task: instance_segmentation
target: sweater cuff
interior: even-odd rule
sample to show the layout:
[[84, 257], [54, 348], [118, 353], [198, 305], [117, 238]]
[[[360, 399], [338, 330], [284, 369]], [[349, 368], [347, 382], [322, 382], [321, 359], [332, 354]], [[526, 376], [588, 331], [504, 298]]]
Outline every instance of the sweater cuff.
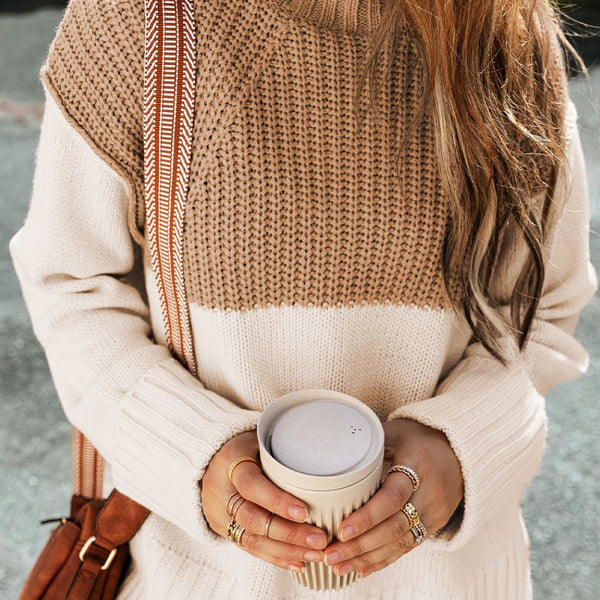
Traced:
[[223, 444], [234, 436], [256, 428], [260, 412], [241, 408], [232, 402], [207, 389], [172, 357], [154, 366], [141, 379], [126, 395], [118, 407], [114, 438], [114, 460], [112, 466], [115, 487], [179, 527], [193, 538], [218, 537], [209, 526], [202, 509], [199, 483], [210, 460]]
[[547, 428], [544, 398], [536, 390], [524, 368], [516, 362], [506, 367], [491, 357], [472, 356], [464, 358], [443, 382], [434, 397], [400, 407], [388, 416], [388, 420], [403, 418], [414, 419], [428, 426], [442, 431], [447, 437], [460, 463], [464, 482], [464, 499], [447, 525], [430, 539], [430, 543], [452, 550], [464, 545], [475, 532], [485, 528], [490, 519], [494, 519], [502, 505], [520, 503], [523, 492], [541, 466]]

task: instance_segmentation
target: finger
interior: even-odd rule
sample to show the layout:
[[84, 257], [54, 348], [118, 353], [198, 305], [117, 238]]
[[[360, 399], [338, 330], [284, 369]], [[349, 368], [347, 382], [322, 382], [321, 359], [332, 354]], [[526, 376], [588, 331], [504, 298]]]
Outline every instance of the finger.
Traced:
[[401, 540], [386, 544], [376, 549], [356, 557], [351, 560], [340, 563], [332, 567], [335, 574], [341, 576], [354, 571], [364, 571], [372, 567], [377, 564], [389, 564], [396, 560], [408, 551], [413, 542], [403, 537]]
[[274, 556], [262, 554], [246, 546], [247, 536], [246, 532], [244, 532], [241, 537], [240, 546], [243, 550], [256, 557], [272, 564], [275, 566], [296, 572], [304, 573], [306, 569], [306, 565], [304, 561], [290, 561], [280, 556], [274, 555]]
[[260, 558], [269, 557], [274, 558], [276, 557], [292, 563], [313, 562], [321, 562], [323, 559], [323, 551], [289, 544], [246, 531], [243, 536], [242, 547], [250, 553]]
[[367, 575], [386, 566], [412, 550], [420, 544], [416, 544], [415, 537], [411, 531], [406, 531], [400, 538], [346, 561], [340, 562], [333, 567], [334, 572], [338, 575], [343, 575], [352, 571], [358, 571], [362, 577]]
[[336, 565], [365, 554], [389, 544], [397, 543], [401, 539], [409, 532], [409, 525], [407, 517], [402, 512], [398, 512], [365, 533], [345, 543], [337, 542], [328, 548], [325, 554], [325, 563], [328, 565]]
[[[262, 537], [244, 530], [240, 537], [239, 547], [250, 554], [279, 567], [298, 572], [304, 572], [305, 568], [305, 562], [309, 560], [316, 560], [318, 557], [314, 555], [305, 556], [309, 551], [305, 548], [296, 547], [279, 542], [267, 544], [260, 544], [258, 538]], [[215, 530], [215, 532], [228, 540], [227, 525], [220, 524]], [[262, 538], [269, 543], [273, 541], [266, 538]]]
[[365, 505], [355, 511], [342, 521], [338, 529], [338, 539], [344, 542], [363, 534], [399, 511], [406, 503], [413, 493], [412, 484], [407, 477], [393, 478], [388, 477], [383, 483], [380, 488]]
[[405, 554], [406, 554], [421, 544], [416, 544], [413, 534], [409, 532], [406, 534], [408, 547], [405, 551], [397, 556], [391, 554], [378, 561], [373, 556], [372, 564], [364, 567], [358, 567], [359, 575], [361, 577], [365, 577], [387, 566]]
[[303, 523], [307, 521], [309, 516], [308, 508], [305, 503], [279, 488], [266, 478], [258, 465], [251, 462], [243, 462], [235, 469], [233, 475], [233, 483], [243, 497], [266, 509], [282, 517], [298, 522]]
[[[270, 522], [268, 538], [284, 542], [291, 545], [323, 549], [327, 546], [328, 538], [322, 529], [309, 524], [299, 524], [273, 514]], [[246, 501], [241, 505], [236, 514], [236, 519], [248, 532], [264, 536], [267, 519], [270, 512], [250, 501]]]
[[[243, 549], [257, 557], [270, 562], [279, 566], [290, 564], [303, 564], [305, 562], [319, 562], [323, 560], [323, 551], [294, 545], [264, 537], [246, 530], [243, 534], [240, 545]], [[222, 525], [219, 529], [218, 533], [227, 539], [227, 525]], [[243, 522], [235, 521], [243, 527]]]
[[[326, 548], [325, 559], [326, 563], [330, 565], [337, 564], [378, 548], [386, 544], [395, 542], [410, 533], [411, 526], [409, 517], [403, 510], [399, 510], [388, 518], [362, 534], [346, 542], [337, 541]], [[426, 488], [421, 488], [409, 498], [410, 503], [414, 506], [422, 523], [426, 521], [440, 527], [444, 524], [443, 516], [440, 520], [439, 511], [436, 500]]]

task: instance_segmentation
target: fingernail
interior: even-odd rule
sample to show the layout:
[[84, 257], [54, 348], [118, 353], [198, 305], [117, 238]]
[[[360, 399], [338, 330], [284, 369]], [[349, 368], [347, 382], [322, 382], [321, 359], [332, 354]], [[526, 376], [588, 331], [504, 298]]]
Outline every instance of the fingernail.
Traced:
[[304, 566], [300, 567], [300, 566], [291, 564], [287, 566], [287, 569], [290, 570], [301, 573], [303, 573], [305, 572], [305, 568]]
[[300, 506], [294, 505], [289, 508], [288, 513], [293, 519], [303, 522], [307, 521], [309, 514], [306, 508]]
[[323, 547], [327, 544], [327, 537], [322, 534], [318, 534], [314, 533], [307, 536], [307, 541], [308, 545], [316, 548]]
[[356, 528], [352, 526], [346, 526], [341, 530], [340, 534], [339, 539], [344, 542], [356, 536], [357, 532]]
[[338, 575], [344, 575], [348, 573], [352, 570], [352, 567], [349, 565], [343, 565], [337, 569]]
[[321, 552], [316, 551], [312, 550], [307, 550], [304, 555], [304, 559], [307, 561], [314, 562], [319, 562], [323, 560], [323, 553]]
[[342, 556], [340, 552], [338, 551], [333, 551], [325, 555], [324, 560], [325, 564], [329, 566], [337, 563], [341, 561], [342, 560]]

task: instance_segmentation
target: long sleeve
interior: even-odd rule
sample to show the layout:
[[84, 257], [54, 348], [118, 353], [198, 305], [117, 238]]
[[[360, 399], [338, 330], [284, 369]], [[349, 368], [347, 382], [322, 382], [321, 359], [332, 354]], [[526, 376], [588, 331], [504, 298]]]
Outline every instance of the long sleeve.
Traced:
[[98, 155], [66, 118], [46, 86], [46, 102], [37, 151], [31, 203], [24, 225], [11, 240], [10, 251], [36, 336], [44, 349], [58, 394], [68, 419], [88, 437], [111, 466], [115, 487], [197, 538], [213, 534], [202, 515], [198, 483], [210, 459], [223, 443], [234, 435], [255, 428], [259, 412], [246, 410], [204, 387], [173, 358], [167, 348], [152, 341], [148, 307], [141, 292], [130, 280], [140, 267], [126, 219], [130, 199], [125, 181]]
[[[566, 162], [555, 195], [559, 208], [559, 216], [554, 233], [540, 305], [525, 352], [519, 355], [512, 340], [503, 344], [510, 356], [508, 367], [504, 367], [478, 343], [470, 343], [460, 361], [437, 386], [433, 397], [401, 407], [390, 414], [388, 419], [411, 418], [445, 432], [461, 464], [465, 487], [464, 505], [444, 534], [431, 542], [454, 549], [464, 544], [492, 518], [501, 504], [520, 503], [524, 490], [541, 466], [547, 427], [544, 396], [554, 385], [577, 378], [587, 370], [588, 354], [573, 335], [577, 319], [597, 288], [597, 279], [589, 257], [589, 202], [584, 162], [576, 122], [576, 110], [570, 102], [566, 125], [569, 136]], [[508, 306], [503, 306], [504, 313], [508, 316]]]

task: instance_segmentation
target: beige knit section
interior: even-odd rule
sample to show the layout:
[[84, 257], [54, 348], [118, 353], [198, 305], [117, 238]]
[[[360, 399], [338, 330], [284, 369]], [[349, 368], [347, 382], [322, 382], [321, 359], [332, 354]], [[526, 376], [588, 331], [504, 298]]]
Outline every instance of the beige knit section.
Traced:
[[[189, 300], [207, 308], [239, 311], [282, 305], [330, 307], [372, 304], [410, 304], [434, 308], [447, 307], [441, 268], [442, 249], [449, 209], [442, 195], [430, 123], [425, 123], [409, 139], [400, 182], [395, 172], [394, 160], [399, 142], [416, 110], [420, 71], [412, 39], [406, 33], [394, 53], [386, 52], [381, 67], [382, 86], [381, 101], [383, 124], [378, 123], [368, 108], [368, 96], [363, 94], [357, 116], [352, 109], [355, 81], [368, 37], [341, 34], [298, 18], [289, 19], [284, 31], [269, 32], [269, 18], [247, 19], [222, 19], [218, 38], [210, 41], [214, 59], [200, 70], [200, 93], [228, 99], [225, 114], [215, 124], [214, 101], [207, 110], [200, 101], [200, 121], [204, 124], [194, 147], [184, 243], [185, 274]], [[225, 52], [240, 64], [222, 60]], [[391, 62], [390, 74], [382, 75]]]
[[50, 47], [47, 58], [40, 71], [40, 76], [72, 125], [76, 127], [96, 152], [128, 182], [134, 201], [131, 208], [130, 228], [140, 242], [138, 231], [143, 221], [143, 66], [144, 48], [144, 0], [131, 0], [116, 2], [112, 0], [70, 0]]
[[373, 31], [379, 23], [381, 14], [381, 0], [281, 0], [282, 8], [316, 26], [345, 33], [362, 34], [367, 34]]
[[[382, 79], [381, 102], [383, 126], [373, 118], [365, 92], [357, 115], [352, 111], [355, 81], [368, 36], [355, 34], [371, 30], [379, 15], [379, 0], [244, 1], [209, 0], [196, 3], [198, 68], [192, 160], [184, 236], [184, 270], [189, 301], [205, 307], [240, 311], [283, 304], [307, 306], [348, 306], [364, 304], [411, 304], [436, 308], [448, 306], [442, 281], [441, 254], [448, 213], [436, 167], [431, 127], [426, 122], [408, 142], [401, 181], [393, 172], [398, 141], [416, 108], [420, 71], [412, 41], [407, 32], [396, 49], [385, 53], [381, 72], [391, 63], [391, 71]], [[51, 47], [44, 73], [59, 104], [96, 150], [129, 181], [133, 192], [137, 229], [143, 228], [143, 145], [142, 141], [144, 18], [144, 1], [71, 0]]]

